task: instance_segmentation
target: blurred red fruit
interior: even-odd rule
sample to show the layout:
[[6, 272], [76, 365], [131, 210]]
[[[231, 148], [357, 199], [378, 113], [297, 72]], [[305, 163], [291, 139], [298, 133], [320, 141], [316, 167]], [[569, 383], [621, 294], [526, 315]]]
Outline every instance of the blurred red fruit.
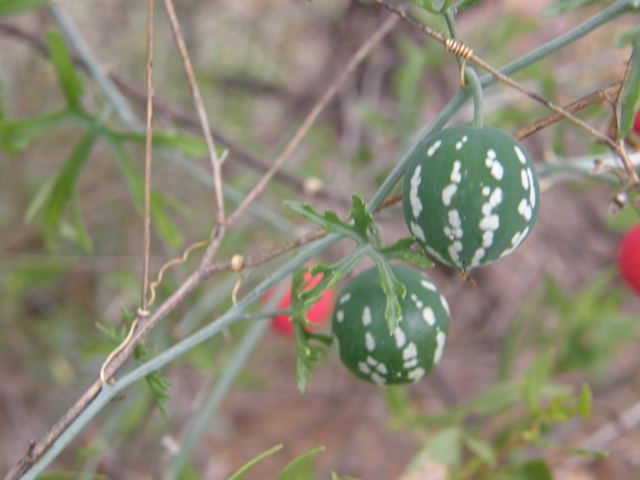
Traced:
[[640, 222], [630, 229], [623, 238], [620, 245], [618, 257], [618, 263], [620, 274], [624, 281], [640, 295]]
[[[315, 325], [312, 331], [318, 331], [322, 326], [331, 316], [333, 304], [333, 290], [330, 289], [323, 292], [322, 296], [311, 308], [307, 313], [307, 320]], [[277, 333], [287, 337], [293, 337], [294, 335], [292, 323], [288, 314], [282, 314], [276, 316], [271, 319], [271, 327]], [[291, 291], [290, 286], [283, 295], [276, 308], [283, 309], [290, 307], [291, 297]], [[322, 277], [322, 274], [318, 274], [304, 289], [308, 289], [316, 285]], [[275, 287], [266, 293], [262, 299], [263, 304], [267, 300], [274, 294], [277, 287]], [[307, 272], [304, 277], [308, 282], [311, 278], [311, 274]]]
[[638, 135], [640, 135], [640, 111], [639, 109], [636, 113], [634, 120], [633, 127], [633, 131]]

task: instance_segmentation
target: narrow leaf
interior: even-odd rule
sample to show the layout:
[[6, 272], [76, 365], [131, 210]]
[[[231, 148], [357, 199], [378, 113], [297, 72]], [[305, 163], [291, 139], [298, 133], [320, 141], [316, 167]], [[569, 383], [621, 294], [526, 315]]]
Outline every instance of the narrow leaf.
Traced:
[[350, 238], [359, 243], [363, 241], [359, 234], [355, 232], [353, 227], [339, 218], [336, 213], [328, 209], [322, 214], [315, 210], [311, 205], [295, 201], [285, 201], [284, 204], [292, 210], [302, 216], [309, 221], [318, 225], [328, 232], [337, 233]]
[[46, 130], [53, 128], [69, 121], [72, 117], [68, 110], [61, 110], [53, 113], [21, 120], [14, 121], [4, 120], [0, 121], [0, 140], [4, 148], [9, 155], [15, 155], [27, 149], [32, 141]]
[[382, 256], [377, 254], [372, 257], [377, 266], [381, 282], [381, 286], [386, 297], [385, 317], [388, 323], [390, 335], [394, 333], [398, 325], [401, 309], [398, 297], [404, 298], [406, 291], [405, 286], [395, 277], [387, 260]]
[[383, 248], [377, 248], [377, 251], [383, 255], [388, 260], [394, 259], [412, 263], [423, 269], [429, 268], [433, 268], [434, 264], [431, 260], [427, 258], [423, 250], [416, 251], [409, 249], [415, 242], [415, 237], [404, 237], [394, 244]]
[[74, 225], [76, 232], [76, 240], [83, 250], [85, 254], [90, 255], [93, 253], [93, 244], [89, 233], [86, 227], [83, 216], [78, 193], [77, 194], [77, 189], [74, 189], [73, 197], [71, 202]]
[[577, 402], [576, 406], [576, 410], [585, 420], [589, 419], [591, 415], [592, 403], [592, 393], [590, 388], [587, 383], [582, 383], [581, 390]]
[[544, 8], [540, 15], [543, 17], [549, 17], [558, 15], [578, 8], [584, 5], [595, 2], [593, 0], [556, 0], [556, 1]]
[[254, 458], [248, 462], [235, 472], [228, 480], [242, 480], [247, 473], [260, 461], [265, 458], [282, 449], [283, 445], [281, 444], [276, 446], [271, 449], [264, 452]]
[[632, 52], [629, 65], [628, 79], [621, 97], [622, 111], [620, 121], [620, 128], [618, 134], [618, 140], [626, 137], [633, 126], [634, 120], [640, 106], [640, 28], [636, 28], [633, 33], [632, 42]]
[[439, 432], [430, 439], [426, 447], [429, 453], [430, 459], [436, 462], [451, 465], [459, 465], [462, 459], [462, 444], [461, 440], [462, 433], [459, 427], [451, 427]]
[[0, 16], [8, 16], [39, 7], [39, 6], [47, 4], [49, 0], [0, 0]]
[[45, 221], [48, 228], [53, 229], [59, 224], [64, 208], [72, 196], [79, 171], [88, 157], [97, 137], [97, 131], [91, 130], [83, 137], [72, 152], [65, 165], [56, 178], [55, 184], [52, 189], [50, 201], [45, 212]]
[[291, 461], [287, 465], [276, 478], [275, 480], [296, 480], [295, 471], [297, 467], [309, 459], [313, 455], [321, 451], [324, 451], [325, 447], [321, 445], [317, 445], [309, 449]]
[[80, 96], [84, 90], [84, 84], [76, 70], [71, 56], [68, 50], [63, 37], [58, 31], [52, 29], [48, 31], [47, 37], [51, 60], [56, 71], [57, 76], [69, 105], [73, 110], [80, 111], [82, 110], [80, 103]]
[[483, 461], [486, 465], [493, 467], [497, 464], [497, 458], [492, 445], [482, 440], [466, 434], [463, 437], [465, 445]]
[[526, 405], [531, 412], [539, 411], [539, 403], [543, 389], [551, 372], [554, 356], [554, 348], [549, 348], [535, 359], [528, 367], [520, 379], [520, 388], [522, 397]]
[[49, 177], [44, 182], [30, 203], [25, 214], [25, 223], [31, 223], [35, 217], [44, 207], [49, 199], [57, 178], [53, 177]]

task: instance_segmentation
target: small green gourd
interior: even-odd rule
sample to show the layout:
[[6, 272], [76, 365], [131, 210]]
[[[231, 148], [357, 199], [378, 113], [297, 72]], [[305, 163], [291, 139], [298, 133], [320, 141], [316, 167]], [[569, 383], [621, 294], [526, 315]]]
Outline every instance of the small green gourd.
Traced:
[[532, 161], [520, 143], [507, 133], [492, 127], [475, 128], [467, 124], [443, 130], [429, 137], [413, 151], [404, 176], [402, 198], [405, 220], [409, 229], [428, 253], [441, 262], [457, 269], [466, 275], [472, 268], [489, 264], [513, 252], [531, 232], [538, 215], [540, 192], [537, 176]]
[[398, 327], [391, 336], [385, 314], [386, 298], [381, 286], [378, 271], [375, 267], [363, 272], [349, 282], [337, 298], [332, 319], [333, 336], [343, 364], [358, 378], [379, 385], [387, 385], [413, 383], [425, 377], [440, 360], [447, 339], [450, 313], [447, 301], [437, 287], [427, 276], [412, 268], [402, 265], [392, 265], [392, 270], [397, 279], [405, 285], [406, 296], [399, 299], [401, 311]]

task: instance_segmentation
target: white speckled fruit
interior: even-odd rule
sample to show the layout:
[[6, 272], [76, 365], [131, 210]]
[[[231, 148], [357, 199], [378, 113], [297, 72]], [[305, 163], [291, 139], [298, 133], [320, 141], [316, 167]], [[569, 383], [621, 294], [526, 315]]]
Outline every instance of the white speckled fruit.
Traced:
[[492, 127], [475, 128], [466, 124], [444, 130], [429, 137], [413, 152], [405, 173], [403, 185], [403, 209], [407, 226], [428, 253], [443, 263], [454, 267], [467, 274], [472, 268], [489, 264], [513, 252], [530, 233], [538, 215], [540, 192], [536, 172], [531, 160], [519, 142], [505, 132]]
[[377, 268], [366, 270], [349, 282], [337, 298], [333, 316], [333, 334], [343, 364], [356, 376], [368, 382], [380, 385], [415, 383], [429, 373], [440, 360], [447, 338], [449, 326], [449, 307], [444, 297], [436, 286], [427, 276], [412, 268], [401, 265], [393, 265], [392, 270], [397, 279], [405, 285], [406, 294], [403, 300], [399, 298], [401, 313], [398, 328], [390, 335], [385, 313], [386, 299], [381, 286]]

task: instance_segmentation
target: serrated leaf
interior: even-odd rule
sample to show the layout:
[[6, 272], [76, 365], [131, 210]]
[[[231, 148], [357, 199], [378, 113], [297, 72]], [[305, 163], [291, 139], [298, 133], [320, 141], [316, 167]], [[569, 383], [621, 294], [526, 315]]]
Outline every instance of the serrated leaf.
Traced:
[[19, 13], [28, 10], [36, 8], [43, 5], [47, 4], [49, 0], [0, 0], [0, 16], [7, 16]]
[[58, 126], [69, 121], [72, 117], [68, 110], [64, 110], [44, 115], [16, 121], [10, 121], [5, 119], [0, 122], [0, 140], [4, 148], [9, 155], [15, 155], [25, 150], [30, 144], [32, 140], [47, 130]]
[[594, 2], [596, 0], [556, 0], [556, 1], [544, 8], [540, 14], [543, 17], [549, 17], [554, 16], [571, 11], [580, 7]]
[[632, 129], [635, 117], [640, 107], [640, 28], [636, 28], [633, 33], [632, 42], [632, 53], [630, 58], [628, 78], [623, 92], [621, 96], [621, 103], [622, 109], [620, 121], [620, 126], [617, 138], [619, 140], [626, 137]]
[[323, 215], [308, 204], [295, 201], [285, 201], [284, 204], [289, 208], [309, 221], [318, 225], [326, 231], [339, 234], [352, 239], [358, 243], [362, 243], [362, 238], [358, 235], [352, 226], [340, 219], [334, 211], [327, 209]]
[[58, 226], [63, 212], [73, 193], [79, 172], [87, 158], [97, 138], [97, 131], [91, 130], [85, 135], [75, 147], [65, 165], [57, 176], [56, 180], [51, 192], [50, 198], [45, 211], [45, 221], [47, 229], [53, 229]]
[[405, 286], [395, 277], [387, 260], [383, 257], [379, 255], [371, 255], [376, 265], [380, 276], [381, 286], [386, 297], [385, 317], [388, 324], [390, 335], [394, 333], [398, 325], [401, 309], [398, 297], [404, 298], [406, 291]]
[[96, 328], [108, 338], [112, 342], [117, 345], [123, 341], [126, 336], [126, 331], [122, 327], [117, 330], [115, 326], [108, 326], [103, 324], [99, 322], [95, 322]]
[[381, 248], [377, 248], [377, 251], [383, 255], [389, 260], [395, 259], [414, 264], [421, 268], [425, 269], [434, 267], [434, 263], [428, 258], [426, 256], [423, 250], [416, 251], [409, 249], [416, 241], [414, 237], [404, 237], [394, 244], [393, 245]]
[[520, 379], [520, 392], [523, 400], [528, 409], [533, 412], [539, 411], [539, 402], [545, 385], [550, 375], [554, 357], [554, 348], [549, 348], [532, 361]]
[[76, 70], [71, 56], [62, 36], [58, 31], [52, 29], [47, 32], [47, 40], [51, 59], [68, 104], [71, 109], [77, 111], [82, 111], [80, 100], [80, 96], [84, 91], [84, 83]]
[[280, 444], [262, 453], [255, 457], [244, 465], [233, 474], [228, 480], [242, 480], [248, 472], [250, 470], [259, 462], [263, 459], [281, 450], [284, 445]]
[[275, 480], [297, 480], [296, 475], [296, 471], [298, 467], [309, 459], [313, 455], [317, 453], [325, 450], [325, 447], [321, 445], [317, 445], [307, 450], [287, 464], [287, 465], [280, 473]]
[[373, 222], [373, 216], [366, 211], [366, 204], [362, 198], [362, 197], [354, 193], [352, 196], [352, 208], [349, 213], [349, 217], [354, 220], [354, 224], [353, 229], [363, 238], [367, 238], [367, 233]]

